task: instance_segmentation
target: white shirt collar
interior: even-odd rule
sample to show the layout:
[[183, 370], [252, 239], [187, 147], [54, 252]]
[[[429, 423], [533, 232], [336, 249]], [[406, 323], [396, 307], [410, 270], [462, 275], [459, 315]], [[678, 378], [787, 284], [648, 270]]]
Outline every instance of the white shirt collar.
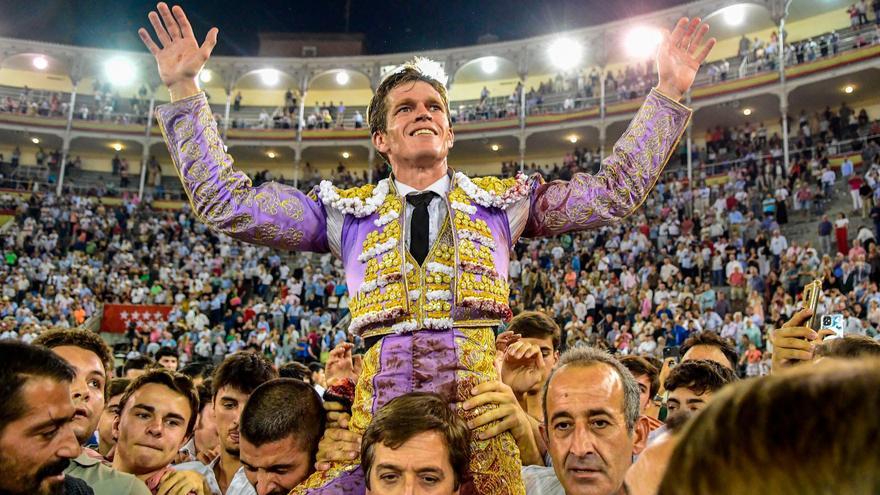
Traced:
[[410, 186], [404, 184], [395, 179], [394, 183], [398, 193], [400, 196], [404, 197], [411, 193], [416, 193], [430, 191], [437, 193], [441, 197], [446, 197], [450, 186], [450, 178], [448, 174], [444, 174], [441, 178], [436, 181], [423, 190], [418, 190]]

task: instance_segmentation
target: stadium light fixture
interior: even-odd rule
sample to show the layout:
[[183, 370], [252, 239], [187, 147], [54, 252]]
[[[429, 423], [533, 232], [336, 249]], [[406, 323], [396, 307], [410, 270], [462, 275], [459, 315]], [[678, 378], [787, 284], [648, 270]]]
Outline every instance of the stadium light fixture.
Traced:
[[278, 156], [277, 155], [274, 151], [268, 151], [267, 154], [268, 158], [273, 159], [274, 159]]
[[341, 155], [343, 159], [349, 159], [351, 155], [350, 154], [349, 152], [345, 151], [344, 153], [343, 151]]
[[136, 69], [134, 65], [130, 60], [123, 57], [117, 56], [105, 61], [104, 68], [105, 75], [110, 83], [115, 86], [126, 86], [131, 84], [136, 78]]
[[559, 38], [549, 45], [547, 52], [549, 58], [552, 65], [561, 70], [569, 70], [579, 65], [583, 56], [583, 48], [581, 44], [569, 38]]
[[40, 140], [38, 138], [34, 137], [30, 139], [33, 144], [39, 144], [40, 142]]
[[491, 146], [491, 150], [494, 152], [496, 152], [500, 150], [500, 146], [497, 144], [492, 144]]
[[498, 69], [498, 62], [496, 57], [484, 57], [480, 63], [481, 68], [484, 73], [488, 75], [494, 74]]
[[277, 70], [273, 69], [263, 69], [258, 72], [259, 76], [262, 83], [267, 86], [276, 86], [280, 81], [280, 74]]
[[569, 142], [573, 144], [577, 143], [579, 139], [578, 136], [574, 135], [570, 135], [567, 139]]
[[335, 79], [338, 85], [343, 86], [347, 85], [350, 81], [350, 76], [347, 71], [343, 70], [336, 73]]
[[120, 143], [113, 143], [111, 146], [111, 148], [115, 150], [117, 152], [121, 151], [123, 149], [123, 145]]
[[199, 76], [199, 80], [203, 83], [210, 83], [212, 79], [213, 76], [210, 70], [204, 69], [200, 72]]
[[49, 65], [48, 60], [43, 56], [41, 55], [34, 58], [32, 62], [33, 66], [37, 69], [42, 71], [46, 69]]
[[846, 87], [845, 85], [844, 92], [847, 94], [851, 94], [853, 93], [855, 89], [853, 85], [847, 85]]
[[655, 28], [643, 26], [634, 28], [628, 32], [624, 41], [625, 49], [629, 56], [635, 58], [647, 58], [653, 56], [662, 40], [662, 33]]
[[746, 4], [736, 4], [722, 9], [721, 14], [723, 19], [728, 26], [736, 27], [741, 25], [744, 23], [746, 14]]
[[746, 116], [750, 116], [752, 113], [752, 109], [748, 108], [745, 108], [742, 113]]

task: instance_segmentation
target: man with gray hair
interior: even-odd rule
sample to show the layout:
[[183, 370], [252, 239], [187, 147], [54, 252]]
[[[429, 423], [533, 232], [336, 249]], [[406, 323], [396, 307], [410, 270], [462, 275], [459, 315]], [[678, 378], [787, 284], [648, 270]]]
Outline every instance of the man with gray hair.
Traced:
[[648, 429], [646, 421], [639, 416], [639, 388], [632, 374], [618, 361], [606, 352], [591, 348], [577, 347], [564, 353], [543, 388], [543, 404], [545, 422], [540, 429], [553, 463], [553, 467], [526, 466], [522, 471], [527, 493], [531, 495], [613, 495], [621, 492], [625, 475], [632, 462], [633, 455], [639, 453], [645, 446]]

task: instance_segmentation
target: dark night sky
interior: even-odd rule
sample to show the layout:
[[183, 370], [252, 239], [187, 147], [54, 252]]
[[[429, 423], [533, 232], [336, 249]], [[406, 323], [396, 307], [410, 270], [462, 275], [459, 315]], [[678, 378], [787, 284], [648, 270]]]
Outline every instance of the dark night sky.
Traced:
[[[492, 33], [504, 41], [551, 33], [556, 31], [588, 26], [686, 3], [682, 0], [444, 0], [431, 1], [411, 0], [370, 1], [352, 0], [350, 32], [365, 32], [367, 49], [370, 54], [414, 51], [474, 44], [480, 35]], [[143, 49], [135, 31], [140, 26], [147, 26], [146, 13], [155, 6], [155, 2], [138, 0], [0, 0], [0, 36], [118, 49]], [[224, 0], [186, 0], [181, 2], [195, 28], [199, 40], [211, 25], [220, 28], [220, 40], [215, 55], [254, 55], [257, 51], [257, 33], [261, 31], [318, 32], [344, 32], [345, 0], [302, 1], [282, 0], [256, 0], [235, 2]]]

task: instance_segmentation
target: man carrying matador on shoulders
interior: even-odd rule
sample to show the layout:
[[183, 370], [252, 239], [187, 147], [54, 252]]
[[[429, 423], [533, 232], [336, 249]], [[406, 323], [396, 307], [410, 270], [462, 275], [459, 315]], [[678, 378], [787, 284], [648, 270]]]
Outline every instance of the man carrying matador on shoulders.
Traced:
[[[194, 213], [212, 229], [243, 241], [289, 250], [333, 253], [342, 260], [350, 293], [351, 331], [363, 337], [368, 347], [355, 391], [349, 428], [362, 434], [378, 409], [398, 395], [416, 391], [436, 392], [453, 404], [465, 400], [476, 384], [495, 379], [495, 329], [512, 315], [508, 303], [508, 268], [510, 247], [521, 237], [544, 237], [614, 223], [634, 212], [647, 197], [689, 123], [691, 111], [679, 103], [716, 40], [702, 41], [709, 27], [697, 20], [680, 19], [672, 33], [667, 33], [658, 51], [659, 84], [649, 95], [597, 175], [578, 173], [569, 181], [544, 182], [540, 175], [500, 179], [492, 177], [472, 178], [447, 167], [447, 156], [454, 143], [445, 80], [439, 65], [420, 58], [390, 73], [380, 84], [369, 105], [368, 117], [372, 143], [394, 172], [376, 184], [341, 191], [326, 180], [308, 194], [273, 181], [255, 188], [226, 152], [207, 100], [195, 81], [217, 41], [218, 30], [213, 27], [200, 47], [181, 7], [161, 5], [149, 16], [159, 42], [158, 46], [144, 28], [138, 32], [157, 61], [161, 80], [168, 86], [173, 102], [157, 109], [158, 121]], [[471, 444], [470, 480], [462, 492], [484, 495], [523, 494], [519, 457], [513, 437], [508, 433], [484, 441], [475, 437]], [[364, 477], [356, 461], [313, 476], [296, 490], [301, 493], [364, 493]], [[469, 420], [485, 411], [460, 411]]]

